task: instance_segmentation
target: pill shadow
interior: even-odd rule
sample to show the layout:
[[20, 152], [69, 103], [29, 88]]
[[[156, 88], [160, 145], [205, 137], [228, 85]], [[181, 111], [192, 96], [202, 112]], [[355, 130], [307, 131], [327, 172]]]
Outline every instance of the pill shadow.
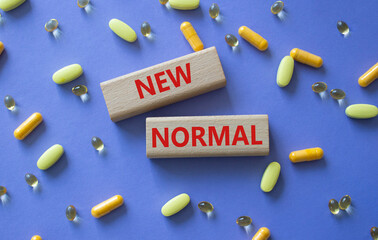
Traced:
[[106, 225], [110, 224], [125, 214], [126, 214], [127, 209], [125, 204], [122, 205], [116, 209], [112, 211], [106, 215], [101, 217], [97, 219], [100, 223]]
[[264, 193], [266, 196], [272, 199], [277, 200], [282, 194], [284, 190], [285, 186], [285, 178], [284, 176], [282, 167], [281, 166], [281, 171], [278, 179], [276, 184], [271, 192]]
[[46, 130], [46, 125], [44, 121], [42, 121], [27, 137], [23, 140], [16, 140], [22, 142], [23, 145], [28, 147], [35, 143], [39, 138]]
[[8, 12], [7, 11], [7, 16], [9, 16], [13, 18], [19, 18], [24, 16], [30, 12], [32, 7], [31, 5], [31, 1], [28, 0], [16, 8]]
[[48, 177], [54, 177], [54, 178], [61, 174], [66, 167], [67, 169], [68, 163], [67, 157], [65, 152], [63, 154], [59, 160], [52, 166], [49, 169], [45, 170], [41, 170], [45, 172]]
[[1, 55], [0, 56], [0, 74], [1, 72], [4, 67], [5, 63], [6, 63], [8, 58], [8, 54], [5, 48], [4, 49]]
[[183, 209], [179, 212], [174, 215], [167, 217], [167, 221], [171, 222], [175, 224], [179, 224], [184, 222], [188, 220], [192, 217], [194, 213], [194, 209], [192, 203], [193, 202], [189, 202], [189, 204]]
[[[174, 13], [183, 17], [186, 19], [198, 19], [203, 18], [204, 15], [203, 12], [201, 5], [196, 9], [192, 10], [182, 10], [172, 9], [172, 13], [174, 10]], [[196, 28], [196, 26], [194, 26], [192, 27]], [[198, 25], [197, 27], [199, 27]]]
[[376, 116], [376, 117], [368, 119], [356, 119], [347, 117], [351, 122], [361, 128], [371, 129], [375, 129], [378, 128], [378, 116]]
[[317, 168], [321, 169], [326, 168], [327, 164], [327, 160], [326, 162], [327, 157], [325, 156], [321, 159], [307, 162], [291, 163], [291, 165], [295, 168], [299, 170], [297, 171], [309, 171], [313, 172], [315, 168]]
[[114, 33], [113, 34], [114, 41], [118, 46], [127, 47], [125, 48], [129, 50], [132, 49], [140, 50], [141, 47], [140, 46], [139, 38], [138, 38], [133, 42], [129, 42], [121, 38]]

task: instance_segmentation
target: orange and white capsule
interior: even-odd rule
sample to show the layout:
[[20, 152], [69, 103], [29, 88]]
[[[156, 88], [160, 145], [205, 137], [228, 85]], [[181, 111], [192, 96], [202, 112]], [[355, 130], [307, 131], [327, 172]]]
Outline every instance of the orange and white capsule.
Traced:
[[261, 51], [265, 51], [268, 47], [268, 43], [266, 39], [265, 39], [261, 36], [249, 28], [245, 26], [241, 26], [238, 31], [239, 35], [244, 39]]
[[294, 60], [302, 63], [316, 68], [320, 68], [322, 66], [323, 62], [322, 58], [316, 55], [310, 53], [306, 51], [296, 48], [295, 48], [291, 50], [290, 55]]
[[4, 49], [4, 45], [0, 40], [0, 55], [1, 55]]
[[123, 197], [119, 195], [116, 195], [108, 199], [93, 207], [91, 211], [92, 216], [96, 218], [99, 218], [109, 213], [119, 207], [123, 204]]
[[361, 87], [367, 87], [369, 85], [378, 78], [378, 62], [366, 72], [359, 78], [358, 82]]
[[291, 152], [289, 156], [290, 159], [293, 163], [310, 161], [317, 160], [321, 159], [323, 157], [324, 153], [322, 149], [318, 147], [314, 148], [312, 148], [295, 151]]
[[35, 113], [34, 113], [27, 119], [14, 131], [14, 135], [16, 139], [21, 140], [22, 140], [27, 136], [41, 123], [43, 119], [41, 114], [37, 112]]
[[264, 227], [263, 227], [259, 229], [253, 237], [252, 240], [267, 240], [270, 236], [270, 230], [268, 228]]
[[180, 27], [180, 29], [194, 51], [199, 51], [203, 49], [204, 47], [204, 46], [201, 40], [193, 27], [190, 22], [183, 22]]

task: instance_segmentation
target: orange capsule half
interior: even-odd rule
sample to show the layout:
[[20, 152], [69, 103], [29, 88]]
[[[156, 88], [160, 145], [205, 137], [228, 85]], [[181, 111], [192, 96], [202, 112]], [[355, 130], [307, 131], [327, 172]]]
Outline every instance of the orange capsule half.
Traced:
[[27, 136], [41, 123], [43, 119], [41, 114], [37, 112], [35, 113], [34, 113], [27, 119], [14, 131], [14, 135], [16, 139], [21, 140], [22, 140]]
[[203, 49], [204, 47], [204, 46], [202, 42], [190, 22], [183, 22], [180, 27], [180, 29], [194, 51], [199, 51]]
[[290, 160], [294, 163], [301, 162], [317, 160], [321, 159], [323, 157], [324, 153], [322, 149], [318, 147], [314, 148], [312, 148], [295, 151], [291, 152], [289, 156]]
[[268, 47], [268, 43], [266, 39], [265, 39], [261, 36], [249, 28], [245, 26], [241, 26], [238, 31], [239, 35], [244, 39], [261, 51], [265, 51]]
[[252, 239], [253, 240], [267, 240], [270, 236], [270, 230], [268, 228], [264, 227], [263, 227], [259, 229], [256, 233]]
[[92, 216], [96, 218], [99, 218], [109, 213], [119, 207], [123, 204], [123, 197], [119, 195], [116, 195], [108, 199], [93, 207], [91, 211]]
[[316, 55], [310, 53], [306, 51], [296, 48], [295, 48], [291, 50], [290, 55], [294, 60], [302, 63], [316, 68], [320, 68], [322, 66], [323, 62], [322, 58]]
[[35, 235], [30, 239], [33, 240], [42, 240], [42, 239], [39, 235]]
[[378, 78], [378, 62], [366, 72], [359, 78], [358, 82], [361, 87], [367, 87], [369, 85]]
[[4, 45], [0, 40], [0, 55], [1, 55], [4, 49]]

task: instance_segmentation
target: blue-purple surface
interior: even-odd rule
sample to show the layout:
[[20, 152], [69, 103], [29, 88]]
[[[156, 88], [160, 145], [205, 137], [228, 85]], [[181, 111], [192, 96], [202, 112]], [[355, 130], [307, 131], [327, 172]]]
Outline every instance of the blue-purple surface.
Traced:
[[[19, 108], [17, 114], [13, 114], [2, 105], [0, 111], [1, 126], [0, 135], [0, 184], [7, 187], [11, 199], [8, 204], [0, 207], [0, 239], [29, 239], [36, 234], [49, 239], [250, 239], [258, 228], [265, 226], [271, 230], [271, 239], [370, 239], [369, 228], [378, 225], [377, 156], [378, 132], [378, 118], [367, 120], [351, 120], [332, 98], [322, 101], [310, 88], [315, 81], [324, 81], [331, 88], [341, 88], [346, 92], [348, 104], [363, 103], [378, 104], [378, 81], [364, 89], [357, 84], [358, 77], [378, 61], [378, 4], [377, 0], [355, 1], [309, 1], [291, 0], [285, 1], [286, 21], [282, 22], [270, 12], [271, 1], [218, 1], [224, 21], [218, 24], [208, 16], [208, 9], [213, 1], [202, 0], [199, 9], [185, 12], [167, 9], [156, 0], [120, 1], [111, 0], [93, 1], [94, 11], [89, 15], [76, 6], [76, 0], [28, 1], [12, 12], [1, 13], [6, 21], [0, 28], [0, 41], [4, 42], [6, 50], [0, 57], [0, 96], [13, 95]], [[216, 46], [228, 81], [226, 88], [156, 110], [115, 124], [110, 120], [99, 85], [103, 81], [190, 53], [191, 49], [179, 30], [182, 21], [191, 21], [206, 47]], [[148, 160], [145, 153], [145, 118], [152, 116], [217, 115], [224, 114], [269, 114], [270, 125], [271, 153], [266, 157], [174, 159]], [[316, 69], [297, 63], [292, 81], [287, 88], [279, 88], [276, 84], [276, 72], [279, 62], [294, 47], [304, 49], [323, 57], [324, 67]], [[92, 206], [116, 194], [124, 196], [125, 206], [100, 219], [93, 218], [90, 213]], [[51, 76], [56, 70], [73, 63], [80, 63], [86, 73], [76, 81], [59, 86], [52, 81]], [[326, 157], [319, 161], [293, 165], [287, 157], [291, 151], [316, 146], [323, 147]], [[37, 159], [47, 148], [56, 143], [64, 145], [65, 155], [50, 170], [42, 171], [36, 167]], [[278, 161], [283, 168], [275, 189], [270, 193], [263, 193], [259, 186], [264, 169], [271, 161]], [[184, 191], [192, 197], [190, 205], [177, 215], [165, 219], [159, 209], [168, 200]], [[35, 111], [42, 113], [45, 121], [22, 142], [13, 138], [13, 130]], [[269, 40], [269, 51], [260, 52], [239, 37], [236, 32], [241, 25], [246, 25]], [[119, 17], [137, 31], [138, 41], [130, 44], [117, 37], [108, 27], [108, 20]], [[326, 204], [332, 198], [339, 199], [345, 194], [351, 195], [354, 213], [349, 215], [344, 212], [338, 217], [331, 215]], [[51, 18], [58, 19], [63, 35], [58, 41], [44, 30], [44, 23]], [[70, 92], [73, 85], [87, 84], [91, 99], [86, 104]], [[215, 206], [216, 217], [208, 220], [195, 206], [205, 199]], [[249, 215], [253, 220], [254, 231], [248, 234], [234, 222], [240, 215]], [[36, 193], [25, 183], [24, 176], [26, 172], [34, 173], [40, 181], [41, 191]], [[80, 225], [69, 222], [65, 217], [65, 208], [71, 204], [76, 207], [81, 219]], [[106, 146], [106, 155], [99, 155], [90, 144], [91, 136], [101, 136]], [[224, 36], [229, 33], [234, 34], [241, 41], [239, 51], [234, 53], [224, 40]], [[155, 38], [152, 42], [141, 35], [140, 26], [143, 21], [150, 22]], [[351, 29], [350, 37], [345, 39], [336, 29], [337, 20], [344, 20]]]

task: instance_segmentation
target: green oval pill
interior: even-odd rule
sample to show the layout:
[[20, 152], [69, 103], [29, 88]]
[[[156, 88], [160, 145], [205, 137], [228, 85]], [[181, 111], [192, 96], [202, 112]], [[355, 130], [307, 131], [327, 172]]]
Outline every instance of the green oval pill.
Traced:
[[199, 4], [200, 0], [169, 0], [169, 3], [172, 8], [180, 10], [191, 10], [195, 9], [199, 7]]
[[37, 163], [38, 168], [42, 170], [45, 170], [49, 168], [54, 164], [57, 162], [64, 152], [64, 150], [62, 146], [58, 144], [55, 144], [43, 153], [41, 157], [39, 159]]
[[4, 11], [8, 11], [13, 10], [13, 9], [18, 7], [19, 6], [26, 1], [24, 0], [0, 0], [0, 8]]
[[362, 119], [366, 119], [376, 117], [378, 114], [378, 109], [376, 106], [368, 104], [355, 104], [347, 107], [345, 111], [346, 115], [351, 118]]
[[125, 40], [125, 41], [132, 42], [136, 41], [137, 37], [136, 33], [135, 32], [130, 26], [123, 22], [117, 19], [111, 19], [109, 22], [109, 26], [113, 32], [121, 38]]
[[190, 198], [188, 194], [184, 193], [175, 197], [170, 200], [162, 207], [161, 212], [164, 216], [168, 217], [173, 215], [180, 211], [187, 206], [190, 201]]
[[286, 56], [281, 60], [277, 73], [277, 85], [281, 87], [285, 87], [286, 86], [290, 83], [292, 76], [294, 68], [294, 59], [290, 56]]
[[72, 81], [79, 77], [83, 72], [82, 67], [78, 64], [71, 64], [73, 65], [69, 65], [59, 70], [54, 73], [52, 78], [55, 83], [60, 84], [64, 84]]
[[266, 192], [270, 192], [274, 187], [275, 186], [279, 176], [281, 168], [280, 164], [277, 162], [273, 162], [269, 164], [264, 173], [261, 181], [261, 185], [260, 186], [262, 191]]

